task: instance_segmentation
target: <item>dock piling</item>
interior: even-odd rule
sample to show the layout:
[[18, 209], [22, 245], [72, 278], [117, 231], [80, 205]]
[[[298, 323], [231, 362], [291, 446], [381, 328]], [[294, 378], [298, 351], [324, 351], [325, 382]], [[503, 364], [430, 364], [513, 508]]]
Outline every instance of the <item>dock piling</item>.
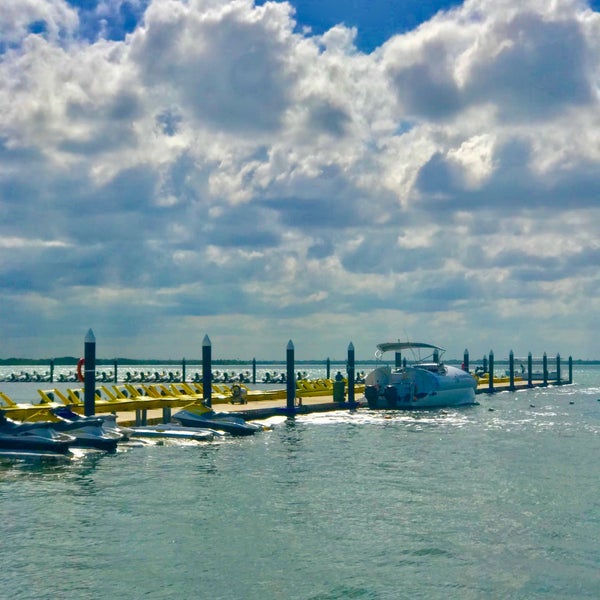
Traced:
[[463, 360], [463, 370], [468, 373], [470, 368], [469, 361], [469, 353], [468, 349], [464, 349]]
[[202, 373], [203, 395], [203, 400], [206, 406], [210, 408], [212, 405], [212, 385], [211, 344], [210, 338], [206, 334], [203, 340], [202, 349]]
[[488, 373], [488, 389], [491, 394], [494, 390], [494, 355], [493, 350], [490, 350], [489, 356]]
[[295, 409], [295, 397], [296, 393], [295, 370], [294, 363], [295, 359], [294, 354], [294, 345], [291, 339], [290, 339], [287, 346], [286, 353], [286, 364], [287, 368], [286, 379], [286, 407], [289, 412], [293, 413]]
[[568, 368], [569, 374], [568, 383], [571, 384], [573, 383], [573, 361], [572, 356], [569, 356], [568, 361]]
[[84, 384], [85, 388], [84, 393], [84, 412], [85, 416], [90, 416], [95, 414], [95, 392], [96, 350], [96, 341], [91, 327], [87, 333], [84, 340]]
[[514, 360], [514, 354], [512, 349], [511, 348], [509, 355], [509, 387], [510, 391], [515, 391], [515, 383]]
[[548, 365], [547, 354], [548, 353], [544, 352], [543, 357], [543, 385], [546, 386], [548, 385]]
[[348, 347], [347, 354], [347, 367], [348, 389], [348, 404], [352, 407], [355, 403], [355, 351], [354, 346], [352, 342], [350, 342]]

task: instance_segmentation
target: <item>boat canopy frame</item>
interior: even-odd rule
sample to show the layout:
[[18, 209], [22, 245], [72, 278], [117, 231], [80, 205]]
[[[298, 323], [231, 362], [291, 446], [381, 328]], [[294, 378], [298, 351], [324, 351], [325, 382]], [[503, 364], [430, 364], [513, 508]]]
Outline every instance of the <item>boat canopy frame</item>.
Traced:
[[440, 352], [439, 360], [441, 363], [441, 356], [445, 351], [445, 349], [436, 345], [418, 342], [396, 342], [386, 342], [378, 344], [376, 353], [375, 353], [377, 360], [381, 360], [384, 353], [391, 351], [398, 351], [427, 349], [432, 351], [430, 354], [424, 358], [418, 357], [420, 358], [413, 357], [413, 363], [424, 363], [427, 359], [432, 358], [436, 350]]

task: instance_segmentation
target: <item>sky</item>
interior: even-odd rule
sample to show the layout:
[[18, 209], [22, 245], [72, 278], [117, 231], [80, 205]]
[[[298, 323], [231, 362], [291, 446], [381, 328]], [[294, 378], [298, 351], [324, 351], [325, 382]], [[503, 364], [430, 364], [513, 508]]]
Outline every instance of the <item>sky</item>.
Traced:
[[377, 343], [400, 339], [432, 343], [447, 348], [446, 358], [481, 357], [493, 350], [496, 357], [542, 355], [599, 360], [600, 259], [600, 3], [583, 0], [428, 0], [292, 0], [285, 2], [239, 0], [2, 0], [0, 7], [0, 358], [82, 356], [85, 334], [93, 329], [99, 358], [201, 358], [203, 336], [210, 336], [214, 358], [283, 359], [290, 339], [297, 359], [344, 358], [352, 341], [358, 360], [372, 359]]

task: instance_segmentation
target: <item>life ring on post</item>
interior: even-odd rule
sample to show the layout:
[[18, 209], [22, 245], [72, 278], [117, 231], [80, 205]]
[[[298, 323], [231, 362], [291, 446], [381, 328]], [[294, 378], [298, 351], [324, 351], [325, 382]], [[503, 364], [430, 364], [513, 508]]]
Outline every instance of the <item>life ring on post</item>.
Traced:
[[76, 374], [77, 372], [77, 378], [80, 382], [84, 382], [85, 378], [84, 379], [83, 368], [85, 362], [84, 358], [81, 358], [78, 360]]

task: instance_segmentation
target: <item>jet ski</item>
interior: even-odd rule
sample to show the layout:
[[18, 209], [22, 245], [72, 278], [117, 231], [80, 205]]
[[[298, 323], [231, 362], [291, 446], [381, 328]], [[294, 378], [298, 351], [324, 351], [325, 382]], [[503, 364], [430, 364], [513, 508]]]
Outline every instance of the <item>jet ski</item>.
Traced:
[[52, 414], [63, 420], [81, 423], [89, 419], [96, 421], [100, 420], [103, 433], [111, 437], [117, 438], [117, 441], [124, 441], [129, 439], [130, 429], [126, 427], [119, 426], [116, 422], [116, 415], [108, 413], [89, 417], [78, 414], [69, 406], [61, 406], [51, 410]]
[[194, 427], [184, 427], [178, 424], [172, 423], [165, 424], [131, 427], [131, 437], [150, 438], [167, 438], [184, 440], [203, 441], [212, 441], [216, 437], [226, 435], [224, 432], [206, 428]]
[[101, 417], [82, 417], [71, 411], [66, 407], [61, 407], [51, 410], [51, 414], [57, 419], [50, 422], [55, 431], [67, 433], [74, 436], [75, 440], [72, 445], [87, 448], [94, 448], [110, 452], [114, 452], [119, 441], [123, 439], [122, 436], [115, 432], [108, 432], [103, 429], [104, 421]]
[[0, 411], [0, 450], [12, 450], [64, 454], [70, 454], [70, 447], [75, 444], [76, 438], [64, 432], [59, 432], [54, 429], [53, 423], [45, 422], [18, 423], [6, 417], [4, 411]]
[[218, 413], [201, 403], [187, 406], [173, 415], [172, 419], [176, 421], [185, 427], [192, 427], [207, 428], [224, 431], [234, 436], [247, 436], [252, 435], [258, 431], [262, 431], [266, 428], [260, 425], [246, 422], [243, 418], [230, 413], [224, 412]]

